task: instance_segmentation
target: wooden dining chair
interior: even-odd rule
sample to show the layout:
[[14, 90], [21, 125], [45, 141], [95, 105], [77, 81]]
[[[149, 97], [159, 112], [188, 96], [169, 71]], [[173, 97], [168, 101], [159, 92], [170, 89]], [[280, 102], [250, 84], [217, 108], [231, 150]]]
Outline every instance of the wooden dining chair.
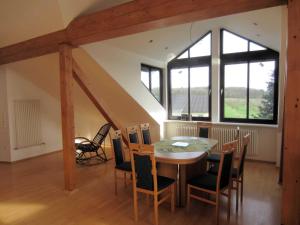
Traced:
[[199, 137], [206, 138], [211, 138], [211, 134], [212, 124], [210, 123], [197, 122], [197, 133]]
[[[207, 162], [209, 163], [209, 167], [211, 171], [216, 171], [213, 173], [217, 173], [218, 171], [218, 166], [220, 165], [218, 165], [220, 161], [220, 157], [221, 157], [220, 153], [210, 153], [207, 158]], [[234, 140], [237, 140], [238, 142], [238, 149], [240, 144], [240, 143], [239, 139], [240, 141], [240, 131], [238, 126], [235, 132]]]
[[[238, 162], [238, 164], [236, 168], [233, 168], [232, 177], [233, 185], [233, 189], [237, 190], [236, 191], [236, 211], [238, 211], [239, 193], [239, 183], [241, 187], [241, 192], [240, 190], [241, 196], [241, 204], [243, 200], [244, 178], [244, 168], [245, 160], [249, 143], [250, 141], [250, 134], [248, 134], [244, 136], [242, 142], [242, 146], [239, 159]], [[234, 185], [235, 182], [235, 187]]]
[[117, 176], [117, 172], [120, 172], [124, 174], [124, 184], [125, 188], [127, 186], [126, 175], [129, 174], [130, 174], [131, 177], [132, 170], [131, 163], [130, 161], [125, 161], [125, 156], [123, 147], [123, 143], [121, 130], [116, 130], [110, 135], [111, 139], [111, 145], [113, 149], [114, 153], [115, 165], [114, 171], [115, 185], [115, 195], [117, 195], [117, 181], [118, 177]]
[[135, 126], [131, 126], [126, 128], [127, 136], [129, 143], [136, 143], [136, 144], [140, 143], [139, 132], [139, 128], [136, 124]]
[[[153, 196], [154, 200], [154, 224], [158, 225], [158, 206], [162, 203], [170, 198], [171, 200], [171, 211], [174, 212], [175, 208], [175, 180], [170, 178], [157, 175], [156, 165], [156, 161], [154, 155], [154, 146], [151, 145], [135, 144], [130, 143], [129, 145], [131, 157], [133, 180], [133, 190], [134, 212], [134, 218], [136, 222], [138, 219], [138, 192]], [[159, 200], [159, 198], [163, 193], [163, 195]]]
[[[216, 216], [217, 224], [219, 224], [219, 215], [220, 199], [221, 195], [228, 196], [227, 213], [227, 220], [229, 223], [230, 219], [231, 193], [232, 177], [232, 170], [235, 152], [237, 148], [238, 144], [237, 140], [227, 143], [222, 146], [222, 150], [220, 164], [218, 174], [216, 175], [208, 173], [201, 174], [200, 176], [195, 177], [188, 181], [187, 207], [188, 211], [190, 207], [190, 199], [192, 198], [206, 203], [211, 204], [216, 206]], [[194, 190], [210, 194], [215, 196], [215, 200], [211, 200], [198, 195], [196, 193], [192, 193], [193, 189]], [[228, 194], [224, 193], [228, 189]]]
[[143, 144], [147, 144], [148, 145], [152, 144], [151, 140], [150, 131], [149, 123], [144, 123], [140, 125], [141, 130], [142, 142]]

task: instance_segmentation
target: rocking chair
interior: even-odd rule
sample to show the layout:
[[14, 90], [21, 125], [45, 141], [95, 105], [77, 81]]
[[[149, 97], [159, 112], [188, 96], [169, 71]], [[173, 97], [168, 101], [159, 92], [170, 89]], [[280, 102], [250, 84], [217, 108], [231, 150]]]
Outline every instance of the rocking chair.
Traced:
[[83, 164], [87, 161], [93, 158], [106, 162], [107, 158], [103, 148], [102, 149], [102, 144], [108, 134], [111, 127], [111, 123], [106, 123], [108, 124], [105, 124], [101, 127], [96, 135], [93, 140], [90, 140], [84, 137], [75, 137], [76, 160], [76, 163]]

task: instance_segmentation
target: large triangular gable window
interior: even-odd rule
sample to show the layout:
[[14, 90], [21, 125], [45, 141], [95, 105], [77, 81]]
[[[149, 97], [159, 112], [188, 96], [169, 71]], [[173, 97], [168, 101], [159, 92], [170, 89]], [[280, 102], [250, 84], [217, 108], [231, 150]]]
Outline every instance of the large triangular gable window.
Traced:
[[168, 89], [169, 119], [186, 119], [188, 118], [192, 120], [210, 120], [211, 116], [211, 42], [211, 32], [208, 32], [182, 52], [174, 59], [168, 63], [168, 80], [169, 82]]
[[222, 35], [222, 53], [225, 54], [235, 53], [252, 51], [256, 51], [267, 50], [267, 48], [259, 44], [249, 40], [236, 34], [234, 34], [226, 30], [223, 30], [221, 31]]
[[220, 108], [220, 115], [221, 121], [226, 122], [264, 123], [277, 124], [278, 92], [278, 79], [279, 53], [273, 50], [255, 42], [223, 29], [221, 32], [221, 78], [220, 91], [221, 95]]

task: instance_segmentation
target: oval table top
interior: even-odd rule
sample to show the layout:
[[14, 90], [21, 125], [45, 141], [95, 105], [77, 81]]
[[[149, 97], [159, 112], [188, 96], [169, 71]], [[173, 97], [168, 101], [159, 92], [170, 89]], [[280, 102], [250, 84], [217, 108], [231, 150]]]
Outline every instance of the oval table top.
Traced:
[[[154, 143], [155, 151], [155, 155], [156, 161], [165, 163], [182, 165], [187, 164], [191, 164], [195, 163], [207, 155], [210, 150], [217, 145], [218, 141], [213, 139], [205, 138], [194, 137], [184, 136], [177, 136], [179, 137], [174, 137], [170, 139], [165, 139], [158, 142]], [[187, 146], [181, 146], [185, 144]]]

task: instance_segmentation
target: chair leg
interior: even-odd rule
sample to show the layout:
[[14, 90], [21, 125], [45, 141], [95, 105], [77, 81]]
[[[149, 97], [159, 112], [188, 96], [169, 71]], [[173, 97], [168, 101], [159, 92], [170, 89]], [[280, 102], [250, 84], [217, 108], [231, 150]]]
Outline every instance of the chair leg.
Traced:
[[216, 200], [216, 224], [218, 225], [219, 223], [219, 209], [220, 205], [219, 207], [220, 202], [219, 204], [220, 197], [220, 193], [218, 192], [217, 191]]
[[137, 221], [138, 221], [138, 197], [137, 192], [135, 189], [133, 192], [134, 209], [134, 220]]
[[150, 194], [146, 194], [146, 202], [147, 206], [150, 206]]
[[154, 224], [157, 225], [158, 225], [158, 195], [156, 194], [154, 194]]
[[244, 185], [244, 181], [243, 174], [241, 176], [241, 204], [243, 201], [243, 191], [244, 187], [243, 189]]
[[126, 176], [126, 172], [124, 172], [124, 186], [127, 187]]
[[231, 206], [231, 184], [228, 189], [228, 198], [227, 213], [227, 221], [229, 224], [230, 220]]
[[114, 172], [115, 184], [115, 195], [117, 195], [117, 171], [115, 168]]
[[171, 185], [171, 212], [174, 212], [175, 210], [175, 183]]
[[188, 187], [187, 190], [187, 210], [189, 213], [190, 207], [190, 185], [186, 186]]
[[236, 212], [238, 212], [239, 197], [239, 181], [237, 180], [235, 181], [236, 185]]

